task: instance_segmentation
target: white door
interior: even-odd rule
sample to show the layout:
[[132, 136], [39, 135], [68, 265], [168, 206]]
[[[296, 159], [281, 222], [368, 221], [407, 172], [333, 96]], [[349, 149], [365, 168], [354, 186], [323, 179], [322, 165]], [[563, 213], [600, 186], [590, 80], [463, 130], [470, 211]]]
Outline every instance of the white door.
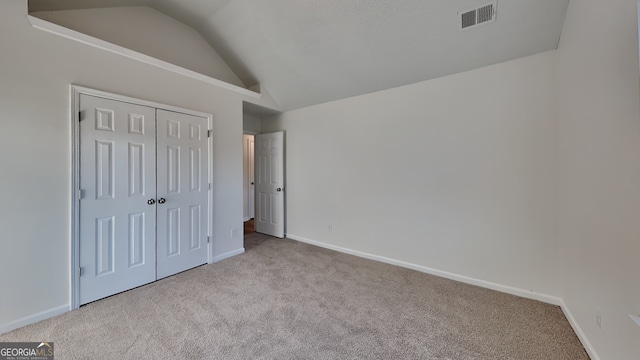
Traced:
[[156, 224], [156, 148], [155, 109], [146, 107], [89, 96], [80, 95], [81, 118], [80, 125], [80, 253], [80, 303], [84, 304], [156, 280], [156, 258], [155, 254]]
[[208, 169], [206, 160], [208, 152], [207, 131], [207, 119], [195, 116], [157, 109], [157, 154], [158, 158], [157, 169], [158, 215], [157, 240], [157, 275], [158, 279], [207, 263], [207, 225]]
[[255, 138], [256, 147], [255, 151], [256, 171], [256, 214], [255, 223], [256, 231], [262, 233], [281, 238], [284, 237], [284, 171], [283, 167], [284, 161], [284, 132], [275, 132], [266, 134], [256, 135]]

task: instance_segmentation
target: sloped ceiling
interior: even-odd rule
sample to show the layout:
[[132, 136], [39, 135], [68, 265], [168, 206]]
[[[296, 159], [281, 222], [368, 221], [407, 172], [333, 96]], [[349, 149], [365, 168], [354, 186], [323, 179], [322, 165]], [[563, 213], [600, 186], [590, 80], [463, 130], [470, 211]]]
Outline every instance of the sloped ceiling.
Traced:
[[29, 0], [29, 11], [43, 11], [120, 6], [150, 6], [198, 30], [227, 63], [247, 87], [258, 84], [267, 89], [284, 110], [288, 110], [413, 83], [477, 68], [557, 48], [569, 0], [498, 0], [496, 22], [465, 31], [459, 31], [458, 13], [490, 2], [490, 0], [173, 0]]

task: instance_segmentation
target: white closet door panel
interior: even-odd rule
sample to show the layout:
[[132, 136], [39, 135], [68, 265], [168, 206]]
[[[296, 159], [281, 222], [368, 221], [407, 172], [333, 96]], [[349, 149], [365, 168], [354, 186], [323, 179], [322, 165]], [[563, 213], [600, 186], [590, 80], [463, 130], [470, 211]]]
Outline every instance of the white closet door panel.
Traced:
[[158, 205], [157, 242], [157, 277], [162, 278], [207, 263], [207, 201], [208, 187], [207, 176], [208, 172], [207, 155], [207, 119], [195, 116], [157, 109], [157, 188], [159, 201]]
[[156, 198], [155, 119], [155, 109], [81, 94], [80, 103], [82, 119], [80, 123], [80, 184], [82, 195], [80, 202], [80, 264], [82, 271], [80, 279], [80, 303], [84, 304], [156, 280], [155, 245], [155, 228], [156, 206], [148, 204], [148, 200]]

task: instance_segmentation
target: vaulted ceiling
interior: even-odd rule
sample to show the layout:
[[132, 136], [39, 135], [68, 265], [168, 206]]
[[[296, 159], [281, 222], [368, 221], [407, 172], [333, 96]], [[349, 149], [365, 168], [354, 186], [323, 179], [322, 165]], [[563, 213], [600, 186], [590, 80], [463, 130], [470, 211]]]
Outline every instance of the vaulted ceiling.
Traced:
[[221, 56], [247, 87], [258, 84], [267, 89], [284, 110], [288, 110], [404, 85], [465, 71], [557, 48], [569, 0], [497, 0], [497, 21], [460, 32], [459, 13], [491, 2], [491, 0], [29, 0], [29, 11], [48, 11], [119, 6], [149, 6], [196, 29]]

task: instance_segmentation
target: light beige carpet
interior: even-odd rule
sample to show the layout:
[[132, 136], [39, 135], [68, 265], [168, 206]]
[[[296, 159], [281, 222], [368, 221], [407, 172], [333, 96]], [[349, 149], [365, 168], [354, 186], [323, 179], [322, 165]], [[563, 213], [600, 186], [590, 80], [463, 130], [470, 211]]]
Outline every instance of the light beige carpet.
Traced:
[[246, 253], [211, 265], [206, 265], [148, 285], [84, 306], [77, 310], [0, 336], [0, 341], [55, 341], [56, 359], [399, 359], [559, 359], [576, 360], [588, 358], [572, 329], [558, 307], [351, 256], [288, 240], [275, 239], [254, 232], [246, 238]]

